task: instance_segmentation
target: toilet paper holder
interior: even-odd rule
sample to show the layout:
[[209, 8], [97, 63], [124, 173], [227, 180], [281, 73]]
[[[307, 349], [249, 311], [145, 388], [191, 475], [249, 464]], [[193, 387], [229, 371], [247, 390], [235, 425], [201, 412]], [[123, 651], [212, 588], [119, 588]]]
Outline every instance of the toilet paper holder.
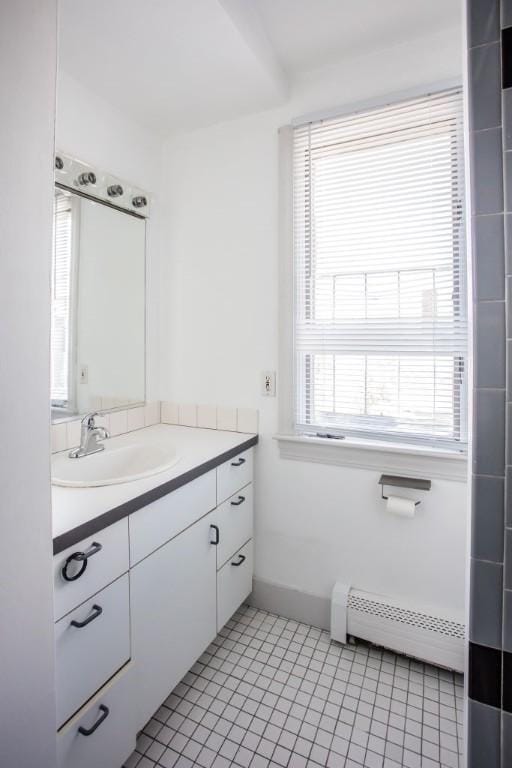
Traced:
[[[429, 480], [417, 478], [410, 478], [401, 476], [385, 475], [381, 475], [379, 482], [381, 486], [381, 493], [383, 501], [389, 499], [384, 493], [384, 487], [385, 485], [389, 486], [407, 488], [425, 491], [431, 491], [431, 481]], [[415, 501], [415, 506], [418, 506], [422, 502], [418, 501]]]

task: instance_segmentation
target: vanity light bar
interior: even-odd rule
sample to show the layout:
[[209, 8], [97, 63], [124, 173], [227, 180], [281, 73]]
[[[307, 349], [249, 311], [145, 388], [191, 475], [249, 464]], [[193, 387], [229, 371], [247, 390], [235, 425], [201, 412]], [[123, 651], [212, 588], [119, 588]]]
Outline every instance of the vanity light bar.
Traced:
[[82, 192], [89, 197], [104, 201], [121, 209], [128, 211], [145, 218], [149, 216], [149, 196], [145, 191], [113, 176], [98, 170], [77, 159], [58, 151], [55, 156], [55, 181], [66, 188]]

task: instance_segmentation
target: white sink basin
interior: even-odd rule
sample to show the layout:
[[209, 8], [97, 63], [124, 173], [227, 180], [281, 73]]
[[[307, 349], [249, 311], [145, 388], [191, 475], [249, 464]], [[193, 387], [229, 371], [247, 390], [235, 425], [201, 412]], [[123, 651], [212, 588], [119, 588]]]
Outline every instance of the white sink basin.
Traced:
[[122, 438], [105, 441], [105, 450], [80, 458], [70, 458], [66, 452], [55, 455], [52, 459], [52, 483], [59, 486], [84, 487], [103, 486], [129, 482], [154, 475], [164, 471], [176, 464], [180, 458], [170, 444], [139, 442], [132, 439], [127, 443]]

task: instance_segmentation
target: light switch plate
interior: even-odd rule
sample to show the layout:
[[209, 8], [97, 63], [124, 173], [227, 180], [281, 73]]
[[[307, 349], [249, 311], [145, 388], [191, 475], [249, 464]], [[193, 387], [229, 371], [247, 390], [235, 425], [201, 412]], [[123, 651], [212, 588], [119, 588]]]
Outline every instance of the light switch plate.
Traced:
[[276, 393], [276, 371], [262, 371], [262, 395], [269, 397], [275, 397]]

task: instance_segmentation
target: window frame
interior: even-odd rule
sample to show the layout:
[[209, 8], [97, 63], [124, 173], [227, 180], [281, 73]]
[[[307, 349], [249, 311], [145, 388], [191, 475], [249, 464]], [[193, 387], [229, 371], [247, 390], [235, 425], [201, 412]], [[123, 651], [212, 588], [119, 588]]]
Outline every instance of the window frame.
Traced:
[[[304, 116], [279, 129], [279, 252], [279, 383], [278, 436], [281, 449], [288, 451], [293, 442], [293, 453], [297, 452], [298, 442], [304, 442], [309, 448], [298, 451], [303, 458], [317, 457], [322, 453], [326, 455], [326, 443], [336, 454], [341, 447], [352, 449], [355, 445], [358, 451], [367, 447], [372, 452], [390, 451], [407, 452], [423, 457], [427, 456], [466, 461], [467, 442], [454, 443], [451, 439], [444, 446], [442, 440], [418, 439], [414, 436], [392, 435], [370, 431], [339, 429], [328, 429], [334, 435], [338, 434], [345, 437], [344, 441], [313, 437], [297, 427], [295, 420], [295, 386], [296, 364], [294, 351], [295, 345], [295, 288], [293, 220], [293, 133], [295, 127], [310, 121], [351, 115], [375, 108], [391, 106], [403, 101], [434, 94], [447, 90], [461, 87], [460, 81], [449, 81], [426, 87], [420, 87], [404, 93], [396, 94], [325, 113]], [[466, 357], [466, 370], [461, 391], [460, 434], [467, 436], [468, 420], [468, 380], [470, 364], [469, 348]], [[459, 319], [468, 320], [468, 280], [467, 255], [462, 251], [460, 258], [466, 260], [466, 268], [461, 273], [464, 277], [459, 289], [464, 296], [460, 306]], [[461, 202], [462, 232], [467, 245], [467, 178], [461, 181], [458, 198]], [[338, 460], [326, 463], [343, 463]], [[287, 458], [299, 458], [290, 454]]]

